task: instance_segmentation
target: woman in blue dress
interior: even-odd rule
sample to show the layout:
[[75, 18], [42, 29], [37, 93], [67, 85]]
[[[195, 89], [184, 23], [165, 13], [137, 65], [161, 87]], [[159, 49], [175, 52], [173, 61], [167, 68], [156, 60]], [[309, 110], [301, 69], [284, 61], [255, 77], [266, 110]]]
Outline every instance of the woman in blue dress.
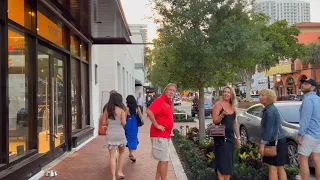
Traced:
[[134, 96], [132, 95], [128, 95], [126, 99], [127, 105], [127, 122], [125, 128], [125, 133], [127, 141], [127, 146], [129, 150], [129, 158], [130, 158], [132, 162], [136, 162], [136, 158], [134, 155], [134, 153], [137, 149], [138, 143], [139, 145], [138, 136], [138, 118], [142, 118], [142, 114], [140, 109]]

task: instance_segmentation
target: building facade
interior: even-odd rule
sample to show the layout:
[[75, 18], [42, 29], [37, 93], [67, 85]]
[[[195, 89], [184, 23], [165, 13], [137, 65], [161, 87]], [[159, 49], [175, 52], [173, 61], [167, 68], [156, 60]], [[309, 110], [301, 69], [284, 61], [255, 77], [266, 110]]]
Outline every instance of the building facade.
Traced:
[[131, 43], [128, 26], [124, 18], [120, 0], [97, 1], [93, 0], [84, 1], [80, 0], [0, 0], [0, 103], [0, 145], [0, 179], [27, 179], [38, 172], [46, 165], [58, 157], [96, 136], [99, 116], [99, 83], [97, 75], [98, 61], [92, 58], [92, 45], [116, 43], [126, 44]]
[[272, 24], [277, 21], [286, 19], [289, 25], [293, 25], [294, 24], [304, 22], [310, 22], [310, 2], [303, 1], [297, 0], [259, 0], [255, 2], [254, 6], [254, 10], [255, 12], [259, 12], [267, 14], [270, 18], [269, 20], [269, 24]]
[[[304, 64], [302, 60], [298, 59], [295, 60], [289, 59], [281, 62], [276, 66], [271, 68], [267, 75], [273, 75], [273, 80], [275, 89], [279, 96], [286, 96], [290, 94], [301, 94], [300, 85], [301, 85], [300, 80], [310, 78], [314, 78], [311, 64]], [[301, 43], [307, 45], [310, 43], [320, 43], [320, 22], [307, 22], [305, 23], [299, 23], [295, 25], [300, 31], [298, 38], [300, 44]], [[316, 67], [316, 80], [319, 85], [320, 83], [320, 63]], [[277, 77], [278, 73], [280, 76], [280, 80], [281, 81], [277, 82]]]
[[128, 45], [93, 45], [93, 59], [99, 62], [99, 77], [100, 111], [109, 99], [109, 94], [111, 90], [116, 90], [123, 95], [124, 102], [125, 102], [125, 98], [129, 95], [137, 96], [140, 91], [143, 95], [144, 90], [143, 86], [145, 77], [144, 72], [144, 50], [145, 44], [143, 37], [145, 34], [140, 28], [141, 25], [137, 26], [133, 25], [129, 25], [130, 31], [131, 36], [130, 37], [132, 44]]

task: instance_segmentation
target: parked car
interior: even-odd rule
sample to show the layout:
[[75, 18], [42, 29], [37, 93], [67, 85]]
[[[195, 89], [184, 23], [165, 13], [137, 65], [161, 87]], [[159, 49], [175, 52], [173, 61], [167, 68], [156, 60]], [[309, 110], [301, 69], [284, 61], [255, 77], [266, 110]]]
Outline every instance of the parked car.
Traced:
[[181, 101], [180, 97], [175, 97], [173, 102], [175, 106], [176, 105], [181, 105]]
[[259, 95], [251, 95], [251, 99], [250, 102], [259, 102], [260, 100], [259, 99]]
[[[208, 100], [205, 100], [204, 105], [205, 112], [205, 116], [211, 116], [212, 114], [212, 101]], [[192, 117], [195, 117], [196, 114], [199, 114], [199, 108], [197, 103], [193, 102], [191, 108], [191, 113]]]
[[302, 101], [304, 96], [302, 95], [298, 95], [293, 99], [296, 101]]
[[[296, 139], [299, 127], [299, 122], [300, 118], [299, 109], [301, 105], [301, 101], [285, 101], [281, 102], [276, 102], [275, 105], [278, 109], [281, 117], [281, 124], [283, 128], [287, 142], [287, 147], [290, 163], [290, 164], [294, 166], [298, 166], [298, 161], [297, 144]], [[260, 144], [261, 140], [261, 120], [263, 112], [264, 106], [261, 104], [257, 104], [248, 108], [248, 109], [238, 116], [237, 120], [238, 120], [239, 127], [241, 138], [244, 143], [250, 141], [255, 143]], [[314, 167], [312, 162], [310, 160], [309, 166]]]

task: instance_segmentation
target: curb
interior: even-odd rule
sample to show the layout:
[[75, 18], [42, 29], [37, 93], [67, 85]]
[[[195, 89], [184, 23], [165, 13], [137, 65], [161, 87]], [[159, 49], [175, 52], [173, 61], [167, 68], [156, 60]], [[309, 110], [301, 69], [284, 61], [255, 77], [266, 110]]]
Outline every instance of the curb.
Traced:
[[188, 179], [185, 173], [181, 163], [174, 146], [171, 139], [170, 140], [170, 158], [172, 162], [173, 167], [177, 180], [188, 180]]

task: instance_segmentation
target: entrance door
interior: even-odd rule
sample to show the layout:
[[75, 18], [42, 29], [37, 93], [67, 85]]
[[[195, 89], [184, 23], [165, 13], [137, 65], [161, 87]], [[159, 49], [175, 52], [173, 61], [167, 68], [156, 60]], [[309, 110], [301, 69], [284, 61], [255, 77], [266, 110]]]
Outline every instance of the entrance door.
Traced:
[[38, 137], [38, 147], [39, 153], [53, 153], [53, 156], [56, 156], [58, 152], [61, 153], [62, 148], [65, 143], [65, 93], [65, 88], [64, 63], [65, 58], [63, 55], [41, 45], [38, 49], [38, 93]]

